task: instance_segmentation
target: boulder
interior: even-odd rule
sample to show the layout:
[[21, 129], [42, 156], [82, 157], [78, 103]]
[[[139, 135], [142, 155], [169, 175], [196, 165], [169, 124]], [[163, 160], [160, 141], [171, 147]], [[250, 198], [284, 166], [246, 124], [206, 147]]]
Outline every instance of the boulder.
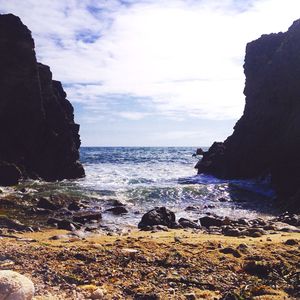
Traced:
[[169, 210], [165, 207], [156, 207], [143, 215], [141, 221], [138, 225], [138, 227], [142, 229], [148, 226], [161, 225], [168, 226], [166, 227], [172, 228], [176, 227], [176, 218], [174, 212], [173, 212]]
[[211, 227], [209, 226], [214, 226], [219, 227], [223, 225], [222, 219], [218, 218], [219, 217], [209, 216], [204, 216], [199, 219], [201, 226], [203, 226], [207, 228]]
[[11, 300], [29, 300], [33, 299], [35, 291], [34, 285], [30, 279], [16, 272], [9, 270], [0, 270], [0, 299]]

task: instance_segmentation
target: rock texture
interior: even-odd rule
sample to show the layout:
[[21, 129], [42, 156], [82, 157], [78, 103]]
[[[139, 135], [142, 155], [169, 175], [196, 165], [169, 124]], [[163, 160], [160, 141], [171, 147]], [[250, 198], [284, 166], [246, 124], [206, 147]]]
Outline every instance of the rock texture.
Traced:
[[[204, 155], [202, 160], [196, 166], [199, 173], [209, 173], [222, 178], [251, 178], [261, 176], [271, 175], [271, 179], [280, 199], [287, 199], [295, 195], [300, 186], [300, 52], [300, 20], [296, 20], [286, 33], [264, 35], [247, 45], [244, 69], [246, 77], [246, 85], [244, 91], [246, 98], [246, 103], [243, 116], [235, 125], [233, 134], [222, 143], [214, 143]], [[299, 210], [299, 192], [298, 198], [293, 200]]]
[[35, 290], [34, 286], [31, 280], [24, 276], [16, 272], [8, 270], [0, 270], [0, 300], [29, 300], [33, 299], [34, 294]]
[[[84, 170], [78, 161], [80, 141], [79, 134], [79, 125], [74, 123], [73, 107], [68, 100], [60, 82], [52, 80], [52, 74], [48, 66], [37, 63], [34, 48], [34, 42], [28, 29], [17, 16], [10, 14], [0, 16], [0, 127], [0, 161], [8, 163], [12, 165], [11, 169], [14, 176], [19, 169], [21, 177], [40, 178], [51, 181], [84, 176]], [[0, 184], [7, 184], [2, 179], [2, 162], [0, 168]]]

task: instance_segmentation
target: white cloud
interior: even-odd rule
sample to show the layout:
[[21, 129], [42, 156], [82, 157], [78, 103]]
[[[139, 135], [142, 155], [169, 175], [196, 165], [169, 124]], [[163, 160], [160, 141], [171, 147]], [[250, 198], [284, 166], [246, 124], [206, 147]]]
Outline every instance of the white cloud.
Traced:
[[140, 120], [147, 116], [148, 114], [146, 113], [125, 111], [123, 112], [119, 112], [117, 115], [122, 117], [126, 119], [133, 120]]
[[[68, 1], [54, 0], [29, 0], [25, 1], [11, 0], [0, 0], [1, 11], [14, 13], [20, 16], [25, 24], [32, 30], [36, 43], [36, 50], [41, 61], [51, 66], [55, 78], [63, 81], [67, 86], [69, 97], [72, 101], [82, 103], [88, 110], [109, 113], [107, 97], [122, 94], [142, 99], [151, 99], [146, 103], [152, 114], [157, 114], [172, 118], [179, 118], [191, 116], [210, 119], [227, 119], [238, 118], [244, 106], [244, 97], [242, 93], [244, 85], [244, 78], [242, 66], [246, 43], [260, 36], [261, 34], [286, 30], [293, 20], [299, 18], [300, 0], [256, 0], [251, 1], [221, 0], [211, 1], [207, 0], [197, 1], [185, 0], [163, 1], [123, 1], [123, 5], [119, 1], [73, 0]], [[130, 112], [122, 111], [118, 114], [126, 119], [137, 120], [146, 116], [141, 112]]]

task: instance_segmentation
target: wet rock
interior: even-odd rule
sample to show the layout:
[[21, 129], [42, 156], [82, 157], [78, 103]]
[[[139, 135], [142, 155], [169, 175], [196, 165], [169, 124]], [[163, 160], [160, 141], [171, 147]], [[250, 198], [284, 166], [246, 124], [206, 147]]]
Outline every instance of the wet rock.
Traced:
[[218, 251], [224, 254], [231, 254], [235, 257], [238, 258], [242, 256], [238, 250], [231, 247], [228, 247], [221, 249]]
[[193, 154], [193, 157], [200, 155], [203, 155], [204, 153], [203, 149], [201, 148], [197, 148], [196, 152], [197, 153]]
[[226, 198], [222, 197], [217, 200], [220, 202], [227, 202], [228, 200]]
[[241, 225], [250, 226], [250, 224], [248, 220], [244, 218], [239, 218], [237, 221], [237, 223]]
[[203, 226], [207, 228], [209, 228], [211, 226], [215, 226], [219, 227], [223, 224], [221, 219], [217, 217], [209, 216], [205, 216], [199, 219], [200, 221], [201, 226]]
[[57, 210], [61, 208], [61, 206], [57, 205], [50, 200], [50, 199], [43, 197], [42, 197], [38, 200], [37, 207], [40, 208], [50, 210]]
[[37, 215], [48, 215], [52, 213], [53, 213], [53, 211], [48, 209], [38, 208], [33, 208], [32, 207], [31, 212]]
[[22, 176], [20, 170], [16, 165], [1, 161], [0, 162], [0, 185], [3, 186], [10, 186], [17, 185]]
[[0, 273], [0, 299], [11, 300], [29, 300], [33, 299], [35, 291], [34, 285], [30, 279], [16, 272], [9, 270], [2, 270]]
[[99, 211], [98, 213], [80, 213], [76, 215], [73, 216], [73, 221], [77, 223], [84, 224], [94, 221], [100, 221], [102, 219], [102, 215]]
[[106, 210], [108, 212], [110, 212], [114, 214], [114, 215], [127, 214], [128, 212], [128, 210], [123, 206], [115, 206], [117, 207], [113, 207]]
[[201, 227], [200, 225], [193, 221], [185, 218], [180, 218], [178, 221], [179, 224], [184, 228], [191, 228], [200, 229]]
[[112, 201], [111, 205], [114, 206], [125, 206], [125, 204], [120, 201], [116, 199], [112, 200]]
[[293, 226], [299, 226], [300, 228], [300, 215], [292, 214], [285, 212], [287, 213], [282, 214], [273, 220], [273, 221], [278, 222], [278, 221], [281, 222], [286, 223]]
[[78, 211], [80, 210], [80, 206], [78, 202], [72, 201], [74, 202], [72, 202], [68, 205], [68, 209], [72, 211]]
[[185, 211], [197, 211], [201, 209], [197, 206], [187, 206], [185, 209]]
[[59, 229], [71, 231], [73, 231], [80, 227], [76, 224], [75, 224], [68, 220], [64, 219], [62, 219], [50, 218], [49, 220], [48, 218], [47, 224], [51, 225], [55, 225]]
[[176, 218], [174, 212], [173, 212], [169, 210], [165, 207], [156, 207], [143, 215], [143, 216], [140, 223], [138, 224], [138, 228], [142, 229], [148, 226], [159, 225], [163, 225], [172, 228], [176, 227]]
[[276, 230], [284, 232], [300, 232], [300, 231], [299, 227], [293, 226], [286, 223], [280, 222], [275, 222], [273, 225], [275, 226]]
[[32, 231], [30, 227], [27, 226], [16, 220], [11, 219], [6, 216], [0, 216], [0, 227], [6, 227], [4, 228], [12, 229], [18, 231]]

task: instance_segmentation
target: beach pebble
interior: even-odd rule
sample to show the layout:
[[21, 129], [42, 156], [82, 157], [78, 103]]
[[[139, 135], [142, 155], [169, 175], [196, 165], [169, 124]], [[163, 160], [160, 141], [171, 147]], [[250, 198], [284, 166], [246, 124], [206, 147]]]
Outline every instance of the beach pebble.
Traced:
[[104, 290], [100, 288], [96, 289], [96, 290], [92, 292], [91, 297], [93, 299], [104, 299], [104, 294], [105, 296]]
[[8, 270], [2, 270], [0, 273], [0, 300], [29, 300], [33, 299], [34, 294], [35, 290], [32, 281], [26, 277], [16, 272]]

